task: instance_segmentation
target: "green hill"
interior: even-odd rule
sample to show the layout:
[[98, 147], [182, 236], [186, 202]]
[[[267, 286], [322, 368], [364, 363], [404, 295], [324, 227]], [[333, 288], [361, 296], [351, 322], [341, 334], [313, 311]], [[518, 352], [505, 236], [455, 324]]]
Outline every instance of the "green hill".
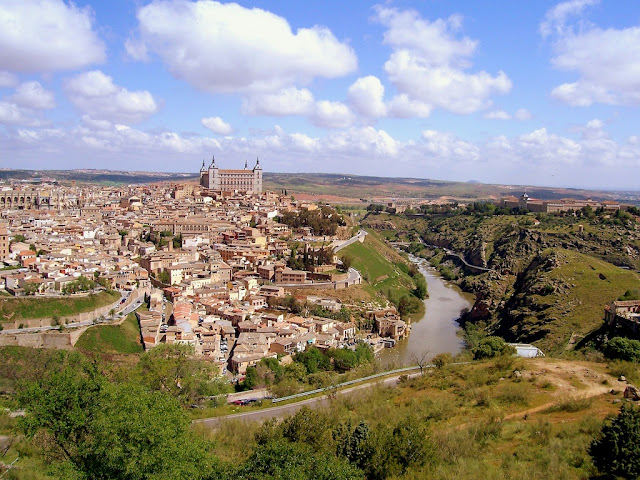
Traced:
[[403, 256], [388, 245], [380, 235], [369, 229], [364, 243], [356, 242], [348, 246], [339, 252], [340, 256], [349, 256], [352, 260], [352, 264], [362, 275], [365, 290], [374, 296], [384, 298], [398, 307], [402, 298], [410, 299], [412, 307], [411, 315], [422, 315], [424, 311], [424, 304], [415, 297], [412, 293], [417, 285], [409, 273], [410, 269], [410, 262]]
[[140, 328], [135, 313], [130, 313], [121, 325], [97, 325], [88, 329], [81, 335], [76, 344], [75, 348], [86, 351], [102, 353], [118, 353], [123, 354], [142, 353], [144, 350], [141, 344], [140, 335]]

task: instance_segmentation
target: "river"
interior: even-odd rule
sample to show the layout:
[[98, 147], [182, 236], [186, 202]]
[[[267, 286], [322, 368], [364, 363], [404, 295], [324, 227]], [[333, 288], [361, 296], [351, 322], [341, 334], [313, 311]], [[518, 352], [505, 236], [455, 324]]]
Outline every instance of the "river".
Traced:
[[422, 356], [423, 352], [428, 351], [430, 358], [440, 353], [448, 353], [455, 354], [460, 352], [463, 346], [463, 339], [457, 335], [459, 327], [456, 321], [459, 317], [462, 310], [469, 309], [473, 306], [474, 298], [473, 294], [462, 292], [457, 286], [449, 284], [424, 260], [410, 255], [411, 260], [416, 264], [426, 280], [429, 297], [425, 301], [425, 315], [411, 324], [411, 332], [408, 338], [398, 342], [394, 348], [387, 348], [381, 351], [377, 356], [382, 365], [387, 367], [416, 363], [411, 360], [411, 356]]

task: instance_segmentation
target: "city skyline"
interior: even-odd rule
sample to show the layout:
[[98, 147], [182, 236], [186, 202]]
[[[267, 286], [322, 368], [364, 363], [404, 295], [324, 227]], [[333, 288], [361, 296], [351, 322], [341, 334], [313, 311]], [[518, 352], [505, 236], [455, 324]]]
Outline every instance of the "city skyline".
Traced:
[[500, 0], [487, 5], [464, 1], [347, 2], [340, 13], [320, 1], [294, 2], [242, 1], [238, 3], [118, 0], [113, 2], [45, 0], [7, 0], [0, 5], [0, 167], [5, 168], [48, 169], [100, 168], [118, 170], [184, 172], [193, 170], [213, 154], [229, 167], [259, 156], [269, 172], [314, 172], [609, 189], [639, 189], [635, 174], [640, 166], [640, 41], [640, 9], [632, 5], [592, 0], [544, 1], [525, 4]]

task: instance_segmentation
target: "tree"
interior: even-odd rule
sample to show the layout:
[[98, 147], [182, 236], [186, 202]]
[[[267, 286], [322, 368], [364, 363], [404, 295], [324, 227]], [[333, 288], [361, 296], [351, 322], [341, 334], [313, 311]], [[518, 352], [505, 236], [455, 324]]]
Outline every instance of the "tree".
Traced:
[[255, 367], [251, 366], [246, 369], [246, 374], [241, 386], [243, 390], [248, 390], [252, 389], [257, 385], [258, 377], [258, 373]]
[[306, 444], [297, 444], [284, 441], [272, 441], [255, 450], [232, 477], [239, 480], [304, 480], [308, 479], [321, 480], [355, 480], [364, 478], [362, 472], [344, 459], [338, 458], [330, 453], [319, 453]]
[[165, 344], [156, 347], [145, 353], [141, 358], [137, 366], [137, 373], [141, 383], [152, 390], [168, 393], [173, 397], [179, 399], [183, 405], [190, 405], [201, 396], [214, 394], [217, 387], [212, 378], [217, 373], [217, 369], [211, 363], [193, 358], [194, 350], [192, 346], [175, 344]]
[[20, 395], [20, 404], [27, 411], [20, 424], [31, 439], [39, 432], [44, 431], [48, 434], [38, 437], [48, 452], [69, 478], [89, 478], [101, 480], [115, 478], [135, 480], [166, 478], [188, 479], [205, 477], [212, 469], [213, 460], [207, 453], [205, 444], [190, 429], [190, 421], [175, 400], [162, 393], [149, 391], [140, 386], [129, 383], [112, 385], [99, 373], [94, 365], [84, 364], [79, 368], [68, 367], [61, 371], [51, 373], [39, 381], [29, 385]]
[[410, 357], [411, 362], [416, 364], [420, 370], [420, 374], [423, 375], [423, 370], [428, 364], [429, 357], [430, 353], [430, 349], [425, 349], [418, 353], [412, 353]]
[[347, 271], [351, 268], [353, 261], [352, 257], [346, 254], [341, 256], [342, 266], [342, 270]]
[[15, 235], [10, 243], [14, 243], [23, 242], [26, 240], [25, 236], [20, 234], [16, 234], [18, 235]]
[[359, 468], [365, 471], [368, 462], [373, 453], [373, 447], [371, 443], [371, 438], [369, 426], [366, 422], [362, 421], [352, 430], [351, 422], [339, 425], [332, 433], [334, 441], [336, 445], [336, 454], [340, 457], [344, 457]]
[[634, 480], [640, 476], [640, 410], [630, 404], [623, 404], [618, 415], [602, 427], [599, 437], [592, 442], [589, 448], [589, 452], [594, 464], [599, 471]]
[[619, 359], [634, 362], [640, 362], [640, 341], [621, 337], [614, 337], [605, 344], [604, 351], [605, 356], [612, 359]]
[[515, 353], [515, 349], [505, 343], [505, 342], [502, 338], [495, 336], [489, 336], [482, 339], [479, 343], [477, 347], [473, 349], [474, 359], [479, 360], [487, 358], [493, 358], [500, 355], [510, 355]]

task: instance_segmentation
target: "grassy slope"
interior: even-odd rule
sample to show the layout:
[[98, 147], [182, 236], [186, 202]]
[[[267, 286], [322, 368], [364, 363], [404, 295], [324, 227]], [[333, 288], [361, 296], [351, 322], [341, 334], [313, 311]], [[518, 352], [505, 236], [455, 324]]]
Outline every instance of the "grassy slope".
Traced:
[[82, 350], [103, 353], [119, 353], [126, 354], [143, 352], [143, 348], [140, 342], [140, 331], [138, 322], [134, 313], [130, 313], [121, 325], [97, 325], [86, 330], [81, 336], [75, 346], [77, 348]]
[[[473, 363], [465, 366], [449, 366], [409, 382], [397, 389], [383, 388], [364, 390], [354, 395], [339, 396], [323, 412], [330, 428], [348, 421], [355, 425], [362, 421], [367, 423], [372, 431], [389, 428], [406, 418], [424, 429], [434, 460], [396, 479], [455, 479], [502, 478], [536, 479], [553, 478], [578, 479], [588, 478], [595, 473], [586, 449], [606, 416], [617, 412], [619, 406], [612, 403], [614, 396], [605, 393], [588, 400], [572, 400], [573, 396], [586, 392], [595, 385], [603, 386], [604, 391], [616, 384], [615, 378], [607, 375], [605, 365], [585, 362], [564, 362], [549, 359]], [[214, 441], [216, 453], [224, 460], [241, 461], [257, 448], [255, 434], [260, 428], [259, 423], [242, 423], [230, 422], [210, 434]], [[517, 367], [524, 375], [515, 379], [513, 372]], [[527, 410], [543, 406], [542, 411], [526, 414]], [[328, 443], [332, 435], [327, 431]]]
[[[381, 295], [395, 303], [403, 296], [410, 295], [415, 286], [410, 276], [395, 264], [404, 263], [408, 261], [392, 248], [387, 245], [381, 236], [369, 229], [364, 243], [357, 242], [341, 250], [340, 254], [350, 256], [353, 260], [353, 267], [360, 271], [366, 284], [364, 288], [376, 297]], [[420, 302], [421, 310], [412, 316], [421, 316], [424, 312], [424, 304]]]
[[[527, 294], [527, 302], [533, 305], [544, 307], [544, 319], [531, 316], [522, 320], [532, 329], [537, 325], [552, 330], [549, 334], [535, 344], [547, 352], [557, 354], [562, 351], [573, 333], [585, 335], [601, 326], [604, 306], [616, 299], [627, 290], [640, 288], [640, 280], [634, 272], [620, 268], [601, 260], [573, 251], [562, 249], [553, 249], [560, 260], [560, 265], [547, 272], [535, 272], [538, 285], [562, 285], [566, 287], [549, 295]], [[544, 252], [549, 256], [552, 251]]]
[[91, 311], [103, 306], [108, 305], [116, 301], [121, 296], [116, 292], [100, 292], [100, 293], [83, 297], [54, 298], [30, 297], [17, 298], [13, 297], [0, 299], [0, 322], [11, 320], [43, 318], [49, 318], [55, 315], [62, 317], [74, 315], [82, 312]]

